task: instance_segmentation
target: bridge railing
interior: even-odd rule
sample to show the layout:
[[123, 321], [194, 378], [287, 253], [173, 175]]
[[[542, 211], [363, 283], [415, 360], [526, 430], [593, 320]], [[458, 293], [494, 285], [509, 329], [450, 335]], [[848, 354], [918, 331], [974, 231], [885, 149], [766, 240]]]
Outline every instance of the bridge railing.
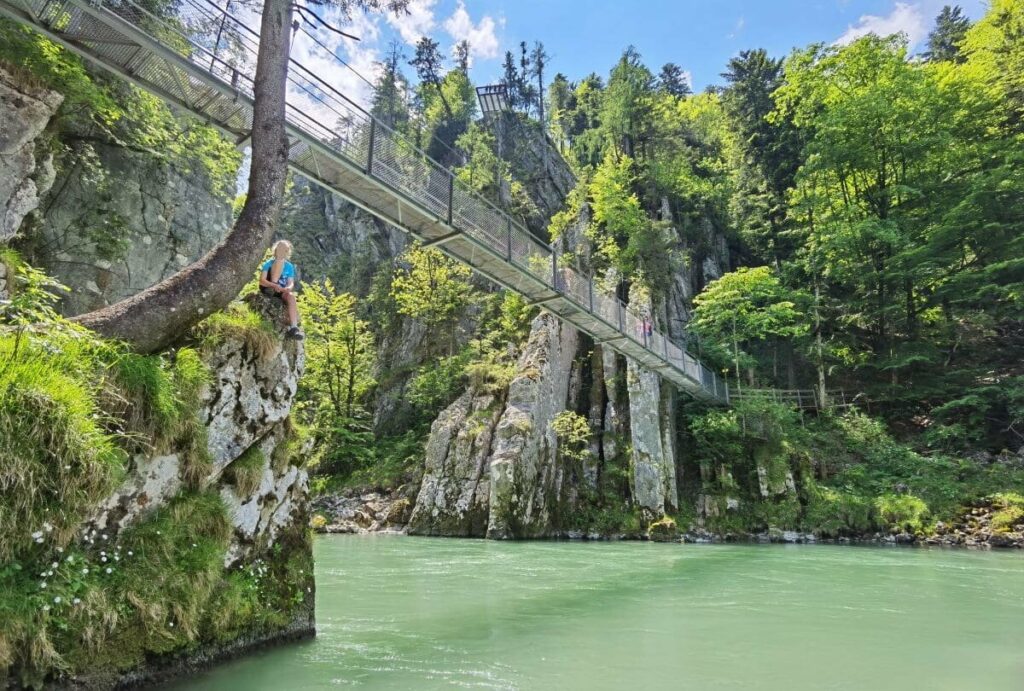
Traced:
[[[292, 133], [292, 156], [318, 145], [395, 191], [553, 291], [673, 367], [714, 399], [728, 401], [728, 388], [725, 382], [613, 295], [604, 291], [591, 277], [559, 264], [553, 248], [529, 232], [524, 226], [459, 180], [451, 169], [445, 168], [301, 63], [292, 58], [288, 75], [286, 117]], [[251, 128], [255, 69], [260, 37], [250, 25], [257, 22], [254, 14], [248, 23], [207, 0], [178, 0], [170, 17], [158, 17], [130, 0], [11, 0], [22, 4], [45, 25], [87, 45], [90, 51], [139, 81], [154, 85], [190, 110], [204, 114], [224, 128], [246, 137]], [[125, 40], [119, 20], [129, 25], [139, 45]]]

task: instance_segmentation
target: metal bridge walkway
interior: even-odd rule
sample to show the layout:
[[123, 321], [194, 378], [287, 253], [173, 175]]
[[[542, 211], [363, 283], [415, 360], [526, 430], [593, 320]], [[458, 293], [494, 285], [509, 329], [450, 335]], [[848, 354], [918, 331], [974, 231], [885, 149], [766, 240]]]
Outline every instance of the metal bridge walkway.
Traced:
[[[304, 66], [292, 59], [288, 80], [287, 130], [291, 168], [361, 208], [468, 265], [483, 276], [523, 296], [602, 343], [656, 371], [686, 393], [710, 403], [729, 404], [729, 388], [724, 380], [641, 318], [591, 278], [560, 264], [553, 248], [463, 184], [452, 174]], [[246, 23], [206, 0], [177, 0], [169, 17], [157, 17], [130, 0], [0, 0], [0, 11], [175, 106], [215, 126], [241, 146], [250, 135], [258, 36]]]

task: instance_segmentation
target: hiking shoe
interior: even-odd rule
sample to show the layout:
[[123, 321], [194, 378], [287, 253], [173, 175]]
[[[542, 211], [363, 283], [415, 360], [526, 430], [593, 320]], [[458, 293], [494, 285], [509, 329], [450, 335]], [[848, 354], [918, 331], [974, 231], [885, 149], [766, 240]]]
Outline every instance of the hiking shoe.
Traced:
[[285, 334], [285, 338], [296, 340], [304, 340], [304, 335], [298, 327], [293, 326], [288, 328]]

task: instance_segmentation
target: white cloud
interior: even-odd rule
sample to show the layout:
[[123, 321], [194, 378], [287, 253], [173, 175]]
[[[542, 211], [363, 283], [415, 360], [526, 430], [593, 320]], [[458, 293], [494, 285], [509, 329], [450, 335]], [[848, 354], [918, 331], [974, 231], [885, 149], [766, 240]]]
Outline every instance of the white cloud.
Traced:
[[[302, 24], [306, 31], [298, 31], [293, 41], [292, 57], [328, 85], [364, 107], [369, 105], [372, 95], [372, 87], [364, 79], [373, 82], [378, 74], [380, 55], [377, 45], [382, 32], [376, 18], [358, 12], [348, 21], [337, 11], [325, 5], [323, 15], [324, 20], [348, 34], [359, 37], [359, 42], [324, 29], [315, 30], [307, 24]], [[351, 107], [328, 90], [311, 89], [313, 94], [301, 87], [315, 87], [315, 80], [305, 81], [302, 71], [294, 70], [289, 85], [288, 101], [314, 118], [317, 123], [333, 129], [340, 117], [351, 112]], [[317, 42], [305, 32], [316, 36]], [[338, 57], [344, 60], [350, 67], [339, 61]]]
[[927, 36], [928, 32], [929, 20], [925, 15], [920, 4], [909, 4], [901, 2], [897, 2], [892, 12], [888, 16], [862, 15], [856, 25], [849, 25], [845, 33], [836, 40], [835, 45], [846, 45], [863, 36], [871, 34], [883, 37], [898, 33], [902, 33], [906, 35], [911, 50]]
[[400, 36], [407, 44], [414, 45], [423, 36], [429, 35], [436, 26], [434, 11], [437, 0], [413, 0], [408, 4], [408, 13], [387, 13], [387, 22], [399, 32]]
[[444, 28], [456, 43], [465, 40], [469, 43], [471, 56], [486, 59], [497, 58], [499, 51], [499, 42], [496, 36], [495, 31], [497, 24], [493, 17], [486, 15], [482, 17], [478, 23], [474, 24], [462, 0], [459, 0], [456, 10], [444, 23]]

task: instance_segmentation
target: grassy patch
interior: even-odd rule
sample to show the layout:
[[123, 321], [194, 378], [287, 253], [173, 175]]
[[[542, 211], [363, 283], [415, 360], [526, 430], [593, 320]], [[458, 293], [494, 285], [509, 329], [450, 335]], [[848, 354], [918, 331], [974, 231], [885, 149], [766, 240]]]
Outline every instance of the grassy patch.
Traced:
[[228, 641], [242, 632], [283, 625], [304, 600], [311, 583], [312, 568], [305, 525], [287, 531], [269, 552], [227, 571], [222, 566], [231, 535], [231, 521], [217, 492], [185, 492], [116, 537], [90, 531], [80, 542], [60, 552], [55, 549], [30, 563], [14, 561], [0, 570], [0, 668], [13, 667], [22, 684], [39, 685], [55, 674], [102, 675], [132, 669], [152, 655], [186, 649], [199, 643]]
[[267, 464], [267, 458], [258, 444], [254, 444], [228, 466], [225, 471], [225, 476], [234, 486], [239, 496], [249, 496], [258, 488]]
[[34, 553], [41, 545], [66, 547], [80, 521], [113, 486], [123, 470], [126, 456], [106, 427], [107, 418], [96, 402], [103, 378], [78, 358], [90, 358], [89, 348], [74, 340], [41, 340], [0, 333], [0, 413], [0, 521], [0, 563]]
[[255, 353], [261, 361], [267, 361], [277, 353], [280, 346], [280, 338], [273, 324], [260, 314], [241, 302], [237, 302], [228, 306], [225, 310], [213, 314], [196, 327], [196, 333], [205, 349], [214, 349], [228, 340], [241, 340], [251, 352]]

